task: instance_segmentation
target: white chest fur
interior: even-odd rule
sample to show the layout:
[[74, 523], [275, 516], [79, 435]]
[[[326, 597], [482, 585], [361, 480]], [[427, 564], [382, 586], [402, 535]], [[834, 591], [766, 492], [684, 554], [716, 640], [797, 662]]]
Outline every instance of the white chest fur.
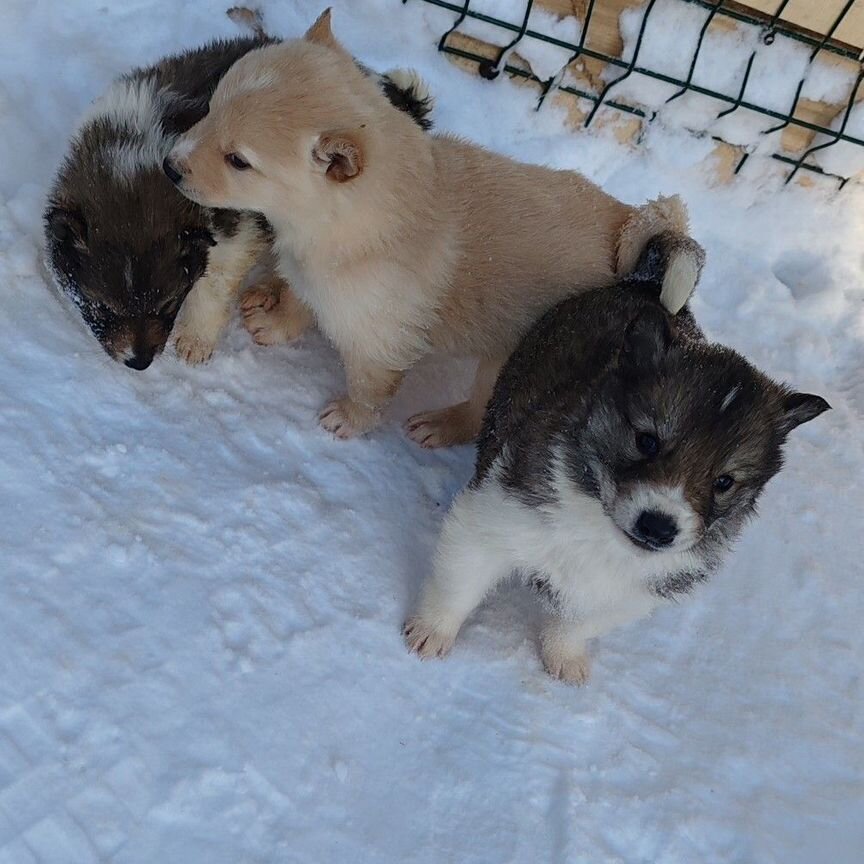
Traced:
[[687, 553], [657, 553], [639, 549], [618, 529], [604, 511], [600, 502], [570, 487], [559, 491], [560, 502], [546, 507], [527, 506], [502, 489], [497, 480], [492, 479], [473, 493], [477, 498], [474, 506], [483, 509], [487, 541], [499, 546], [516, 569], [543, 577], [565, 613], [581, 617], [599, 612], [607, 612], [632, 604], [655, 606], [661, 601], [651, 591], [652, 583], [666, 574], [687, 568], [692, 563]]
[[280, 273], [304, 302], [312, 308], [322, 330], [340, 351], [359, 355], [393, 369], [407, 369], [428, 347], [427, 334], [431, 310], [425, 294], [417, 289], [416, 280], [402, 268], [392, 262], [375, 258], [345, 261], [319, 250], [309, 256], [299, 252], [288, 237], [280, 238], [277, 244]]

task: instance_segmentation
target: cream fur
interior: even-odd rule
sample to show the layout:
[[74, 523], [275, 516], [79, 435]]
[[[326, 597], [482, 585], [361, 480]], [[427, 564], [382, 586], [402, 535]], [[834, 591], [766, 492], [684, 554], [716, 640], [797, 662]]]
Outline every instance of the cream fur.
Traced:
[[[430, 351], [481, 359], [481, 374], [469, 403], [409, 419], [409, 435], [427, 446], [466, 442], [476, 437], [491, 380], [528, 326], [546, 309], [570, 293], [612, 282], [616, 274], [632, 267], [647, 238], [663, 229], [687, 232], [686, 211], [678, 198], [666, 198], [635, 208], [620, 202], [577, 173], [522, 164], [452, 137], [427, 135], [405, 114], [395, 109], [334, 40], [325, 15], [305, 38], [259, 49], [243, 57], [222, 79], [211, 102], [210, 112], [181, 142], [172, 157], [184, 177], [179, 190], [201, 204], [257, 210], [267, 216], [275, 228], [280, 271], [341, 353], [348, 373], [348, 396], [324, 409], [322, 425], [344, 438], [373, 429], [406, 370]], [[240, 155], [252, 168], [238, 171], [225, 161], [228, 153]]]

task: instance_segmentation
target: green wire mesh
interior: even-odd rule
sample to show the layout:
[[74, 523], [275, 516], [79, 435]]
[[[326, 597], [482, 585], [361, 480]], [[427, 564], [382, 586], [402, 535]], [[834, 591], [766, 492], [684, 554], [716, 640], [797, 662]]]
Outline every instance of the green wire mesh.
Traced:
[[[515, 24], [472, 9], [471, 1], [419, 0], [455, 12], [453, 25], [441, 35], [438, 46], [440, 51], [477, 63], [480, 74], [491, 81], [502, 73], [534, 81], [540, 90], [537, 108], [541, 107], [548, 93], [554, 90], [565, 92], [593, 103], [583, 125], [589, 126], [603, 105], [652, 121], [657, 113], [614, 100], [614, 91], [617, 85], [634, 73], [678, 87], [667, 103], [691, 91], [729, 105], [716, 116], [724, 117], [742, 108], [779, 121], [761, 134], [768, 135], [792, 125], [826, 136], [823, 143], [811, 146], [798, 157], [775, 153], [771, 157], [791, 167], [785, 178], [786, 184], [802, 169], [836, 179], [841, 189], [849, 178], [830, 173], [811, 160], [812, 154], [833, 146], [841, 141], [864, 147], [864, 141], [845, 132], [864, 74], [859, 52], [834, 41], [833, 36], [857, 0], [847, 0], [824, 36], [811, 36], [786, 24], [781, 17], [790, 0], [781, 0], [770, 18], [755, 17], [738, 7], [727, 5], [727, 0], [679, 0], [705, 8], [708, 12], [694, 49], [687, 77], [681, 80], [640, 65], [639, 56], [644, 34], [656, 0], [647, 1], [630, 61], [588, 48], [586, 44], [595, 7], [604, 0], [589, 0], [577, 45], [527, 28], [534, 0], [527, 0], [522, 24]], [[712, 20], [719, 15], [759, 27], [763, 43], [770, 45], [779, 34], [807, 45], [811, 49], [806, 69], [801, 77], [792, 103], [785, 113], [759, 105], [746, 96], [756, 50], [751, 53], [736, 97], [693, 83], [693, 77], [705, 35]], [[859, 64], [859, 70], [838, 128], [831, 129], [795, 116], [809, 68], [821, 52], [853, 60]], [[509, 64], [506, 59], [518, 43], [527, 37], [570, 51], [569, 58], [556, 75], [543, 81], [529, 71]], [[468, 17], [499, 28], [510, 37], [495, 60], [450, 44], [449, 37]], [[605, 84], [599, 93], [561, 83], [565, 69], [580, 57], [593, 58], [621, 70], [621, 74]], [[745, 151], [735, 169], [737, 174], [751, 154]]]

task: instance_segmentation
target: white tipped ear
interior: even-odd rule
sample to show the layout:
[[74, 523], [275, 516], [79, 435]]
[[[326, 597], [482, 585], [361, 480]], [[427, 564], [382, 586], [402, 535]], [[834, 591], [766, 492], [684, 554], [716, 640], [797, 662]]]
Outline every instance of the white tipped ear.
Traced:
[[361, 174], [363, 170], [363, 154], [360, 146], [356, 139], [346, 133], [325, 133], [319, 137], [313, 148], [312, 154], [316, 163], [324, 168], [327, 178], [335, 182], [342, 183], [352, 180]]
[[328, 7], [319, 16], [307, 31], [304, 36], [305, 40], [328, 47], [341, 50], [341, 46], [335, 38], [332, 32], [331, 25], [331, 17], [332, 9]]

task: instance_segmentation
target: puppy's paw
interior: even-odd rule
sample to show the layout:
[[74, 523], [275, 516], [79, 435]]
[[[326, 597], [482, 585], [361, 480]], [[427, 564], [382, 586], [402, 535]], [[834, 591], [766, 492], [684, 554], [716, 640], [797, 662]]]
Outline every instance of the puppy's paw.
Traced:
[[262, 346], [267, 346], [285, 343], [290, 339], [285, 333], [279, 317], [261, 307], [244, 312], [244, 325], [255, 343]]
[[347, 397], [343, 397], [328, 404], [319, 415], [319, 424], [326, 430], [340, 439], [345, 440], [361, 435], [369, 431], [377, 425], [380, 419], [379, 414], [366, 407], [357, 404]]
[[437, 628], [418, 616], [413, 616], [407, 620], [403, 626], [403, 633], [406, 644], [410, 652], [415, 653], [422, 659], [439, 658], [444, 657], [451, 649], [455, 641], [455, 635]]
[[407, 420], [404, 427], [408, 437], [422, 447], [427, 449], [452, 446], [469, 443], [474, 440], [479, 432], [467, 403], [462, 403], [448, 408], [416, 414]]
[[312, 323], [312, 313], [289, 293], [287, 288], [282, 291], [281, 300], [278, 293], [274, 293], [272, 287], [264, 286], [249, 290], [242, 298], [240, 305], [245, 327], [257, 344], [266, 346], [289, 342], [299, 337]]
[[258, 309], [262, 309], [268, 311], [278, 304], [278, 294], [268, 285], [251, 288], [245, 292], [240, 301], [240, 308], [244, 316], [248, 313]]
[[178, 357], [191, 365], [196, 365], [204, 363], [210, 360], [217, 344], [182, 332], [174, 340], [175, 351]]
[[544, 649], [542, 653], [543, 664], [548, 674], [566, 683], [580, 686], [586, 684], [590, 677], [590, 658], [585, 654], [566, 653], [555, 649], [548, 650]]

